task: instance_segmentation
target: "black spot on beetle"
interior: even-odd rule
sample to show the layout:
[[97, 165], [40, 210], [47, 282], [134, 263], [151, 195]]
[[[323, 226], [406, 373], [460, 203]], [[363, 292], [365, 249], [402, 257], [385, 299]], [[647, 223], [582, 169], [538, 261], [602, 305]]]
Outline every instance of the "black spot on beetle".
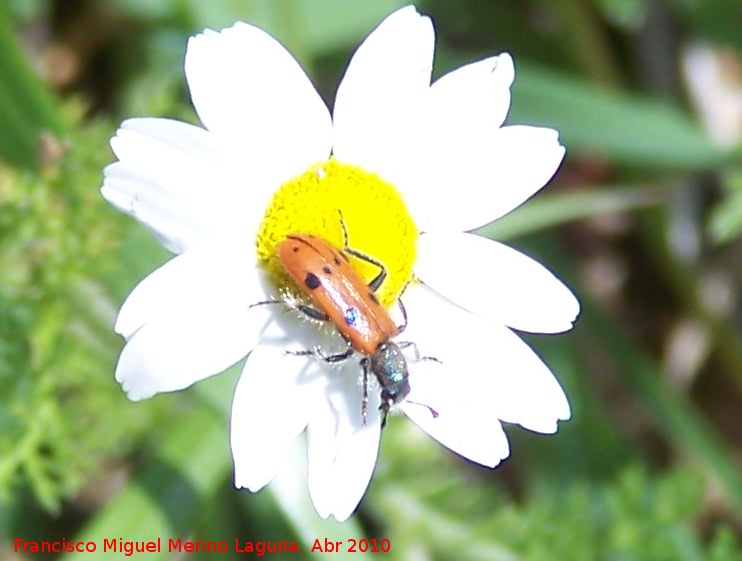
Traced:
[[333, 259], [334, 263], [338, 266], [342, 264], [342, 262], [340, 258], [336, 255], [335, 255]]
[[307, 273], [304, 282], [305, 286], [310, 290], [315, 290], [321, 286], [321, 282], [319, 278], [315, 274], [311, 273]]
[[292, 252], [295, 253], [299, 252], [300, 249], [299, 246], [295, 245], [293, 246], [292, 247]]
[[326, 265], [325, 264], [322, 268], [323, 272], [328, 275], [332, 274], [332, 270], [330, 266]]

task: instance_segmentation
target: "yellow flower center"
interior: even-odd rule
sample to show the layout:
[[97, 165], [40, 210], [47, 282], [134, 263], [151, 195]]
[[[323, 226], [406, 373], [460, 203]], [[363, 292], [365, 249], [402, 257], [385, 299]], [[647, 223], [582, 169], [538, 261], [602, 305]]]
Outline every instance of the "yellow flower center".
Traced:
[[[291, 280], [281, 264], [276, 253], [278, 244], [290, 234], [299, 233], [320, 237], [342, 250], [344, 245], [341, 216], [348, 233], [348, 247], [372, 258], [384, 265], [389, 275], [377, 292], [378, 299], [387, 306], [391, 305], [412, 278], [412, 266], [415, 260], [418, 231], [396, 188], [375, 174], [332, 158], [327, 161], [314, 164], [303, 174], [283, 184], [275, 193], [259, 229], [256, 241], [258, 258], [270, 272], [278, 286], [300, 297], [304, 294]], [[378, 267], [348, 254], [352, 267], [368, 282], [380, 273]]]

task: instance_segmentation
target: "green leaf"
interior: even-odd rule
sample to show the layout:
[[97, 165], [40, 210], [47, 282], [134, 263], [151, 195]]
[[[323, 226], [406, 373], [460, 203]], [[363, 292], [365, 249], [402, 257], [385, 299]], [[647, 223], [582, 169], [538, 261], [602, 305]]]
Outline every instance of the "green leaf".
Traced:
[[699, 469], [722, 490], [726, 502], [738, 512], [742, 512], [742, 478], [737, 467], [731, 450], [701, 411], [685, 396], [672, 390], [662, 375], [662, 370], [643, 350], [629, 341], [608, 318], [598, 312], [597, 307], [586, 307], [587, 311], [581, 319], [582, 330], [594, 334], [607, 356], [613, 357], [617, 369], [643, 402], [656, 427], [679, 452], [690, 458]]
[[709, 228], [710, 233], [715, 242], [720, 243], [730, 241], [742, 232], [742, 169], [732, 168], [722, 177], [722, 181], [726, 182], [727, 192], [725, 199], [720, 202], [714, 210], [710, 217]]
[[536, 124], [557, 129], [564, 145], [570, 150], [631, 165], [682, 170], [710, 168], [719, 164], [723, 157], [699, 125], [675, 106], [646, 98], [613, 91], [545, 69], [519, 63], [513, 90], [513, 104], [509, 122]]
[[32, 167], [38, 164], [40, 160], [39, 153], [40, 137], [42, 133], [46, 132], [58, 137], [62, 135], [64, 128], [54, 100], [44, 85], [31, 68], [13, 32], [13, 27], [7, 6], [0, 4], [0, 132], [0, 157], [13, 165], [24, 167]]
[[742, 37], [739, 32], [742, 13], [739, 2], [727, 0], [705, 0], [701, 2], [696, 1], [676, 2], [680, 10], [684, 11], [684, 25], [701, 40], [714, 44], [728, 46], [738, 51], [742, 50]]
[[344, 0], [301, 0], [301, 11], [309, 45], [313, 52], [320, 52], [344, 47], [357, 44], [359, 40], [367, 36], [383, 19], [394, 11], [411, 2], [402, 0], [377, 0], [373, 2], [361, 3]]
[[495, 239], [510, 239], [561, 225], [568, 222], [589, 218], [602, 214], [624, 212], [634, 209], [659, 204], [662, 199], [660, 190], [644, 188], [614, 187], [606, 189], [549, 195], [541, 195], [528, 202], [507, 215], [477, 230], [478, 234]]
[[353, 48], [377, 26], [386, 16], [410, 2], [403, 0], [377, 0], [373, 2], [349, 2], [345, 0], [256, 0], [252, 2], [242, 2], [238, 0], [219, 0], [215, 2], [203, 2], [199, 0], [190, 0], [197, 22], [203, 22], [211, 27], [221, 27], [231, 25], [236, 18], [267, 30], [289, 49], [294, 56], [307, 68], [319, 54], [337, 50], [347, 51], [349, 47]]
[[738, 192], [730, 195], [716, 208], [711, 216], [709, 226], [710, 233], [715, 242], [721, 243], [730, 241], [739, 235], [742, 230], [742, 192]]
[[[103, 551], [104, 539], [119, 538], [129, 541], [152, 541], [161, 538], [162, 545], [160, 554], [150, 553], [149, 559], [169, 559], [173, 555], [167, 551], [168, 538], [186, 538], [195, 526], [203, 504], [213, 497], [219, 485], [228, 475], [232, 463], [227, 449], [226, 424], [224, 417], [210, 408], [196, 406], [180, 419], [174, 420], [164, 433], [157, 454], [148, 460], [121, 492], [104, 507], [76, 539], [95, 542], [99, 552]], [[84, 560], [91, 554], [76, 552], [62, 557], [65, 561]], [[127, 559], [125, 553], [106, 551], [108, 559]]]
[[132, 13], [150, 19], [159, 19], [185, 8], [189, 18], [198, 30], [203, 27], [217, 29], [231, 25], [238, 20], [245, 21], [269, 31], [301, 59], [305, 53], [316, 53], [345, 47], [356, 42], [369, 33], [390, 13], [409, 3], [402, 0], [378, 0], [374, 2], [358, 3], [341, 0], [255, 0], [248, 2], [244, 0], [215, 0], [208, 2], [197, 0], [151, 2], [147, 0], [119, 0], [119, 4]]

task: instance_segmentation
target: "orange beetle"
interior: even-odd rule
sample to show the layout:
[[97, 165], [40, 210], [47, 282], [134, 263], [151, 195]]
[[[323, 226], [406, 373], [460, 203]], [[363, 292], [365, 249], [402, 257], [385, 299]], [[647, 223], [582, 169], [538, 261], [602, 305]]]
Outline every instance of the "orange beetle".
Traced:
[[[368, 355], [373, 354], [378, 347], [400, 331], [385, 308], [379, 301], [375, 293], [386, 277], [386, 270], [377, 262], [365, 256], [360, 257], [381, 267], [381, 272], [367, 285], [349, 263], [346, 255], [321, 238], [302, 234], [292, 234], [279, 244], [277, 251], [280, 260], [286, 270], [296, 283], [307, 294], [318, 309], [300, 306], [300, 311], [315, 319], [332, 322], [354, 349]], [[345, 252], [358, 256], [358, 252], [350, 253], [346, 247]]]
[[[403, 332], [407, 325], [407, 313], [401, 301], [397, 301], [403, 316], [403, 324], [397, 327], [388, 311], [379, 301], [375, 293], [387, 277], [387, 270], [380, 262], [348, 246], [348, 233], [340, 215], [344, 238], [344, 247], [342, 252], [322, 238], [302, 233], [289, 234], [277, 247], [277, 254], [284, 268], [295, 282], [310, 298], [315, 307], [286, 298], [261, 302], [252, 306], [282, 303], [317, 321], [331, 321], [350, 346], [345, 352], [329, 355], [323, 354], [320, 349], [290, 352], [296, 355], [313, 355], [328, 363], [338, 363], [350, 358], [356, 351], [364, 355], [360, 362], [363, 372], [363, 398], [361, 413], [365, 425], [368, 400], [368, 378], [371, 373], [375, 375], [382, 389], [380, 410], [383, 414], [381, 426], [385, 428], [390, 407], [406, 398], [410, 390], [408, 364], [401, 349], [413, 347], [417, 360], [438, 360], [432, 357], [420, 357], [416, 345], [411, 342], [393, 343], [391, 338]], [[347, 255], [351, 255], [379, 267], [380, 272], [368, 285], [350, 265]], [[429, 408], [435, 418], [438, 414]]]

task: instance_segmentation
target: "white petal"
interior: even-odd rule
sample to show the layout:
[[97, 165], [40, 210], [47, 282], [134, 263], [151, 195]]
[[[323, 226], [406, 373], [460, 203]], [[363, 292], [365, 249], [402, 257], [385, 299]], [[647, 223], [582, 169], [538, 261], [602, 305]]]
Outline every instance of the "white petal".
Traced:
[[197, 248], [172, 260], [145, 279], [136, 287], [123, 306], [115, 328], [129, 339], [121, 354], [116, 370], [116, 378], [132, 400], [144, 399], [159, 392], [179, 390], [195, 382], [220, 372], [245, 356], [264, 335], [267, 326], [276, 326], [269, 306], [248, 307], [262, 299], [261, 275], [256, 271], [240, 265], [240, 260], [230, 254], [229, 261], [221, 260], [204, 248]]
[[290, 444], [304, 429], [308, 422], [310, 406], [316, 403], [321, 394], [314, 390], [306, 358], [287, 355], [284, 350], [275, 346], [259, 346], [249, 355], [234, 394], [231, 418], [231, 445], [235, 469], [235, 487], [240, 488], [244, 487], [254, 492], [258, 491], [272, 479], [286, 457]]
[[[431, 85], [429, 103], [434, 129], [440, 132], [439, 140], [454, 143], [475, 141], [480, 133], [495, 130], [503, 124], [510, 105], [510, 89], [515, 75], [512, 57], [507, 52], [503, 54], [463, 66], [445, 75]], [[453, 133], [454, 138], [446, 138]]]
[[412, 5], [396, 11], [386, 18], [357, 49], [338, 89], [334, 109], [334, 137], [333, 152], [339, 160], [359, 165], [372, 172], [394, 170], [403, 162], [407, 162], [405, 155], [410, 149], [411, 135], [419, 135], [420, 119], [424, 116], [422, 102], [429, 88], [435, 37], [431, 21], [418, 13]]
[[257, 343], [267, 312], [258, 308], [250, 310], [236, 308], [218, 309], [191, 306], [180, 313], [157, 317], [144, 325], [129, 339], [122, 352], [116, 370], [116, 379], [131, 400], [138, 401], [158, 393], [183, 389], [198, 381], [221, 372], [245, 356]]
[[380, 438], [380, 425], [378, 411], [378, 395], [370, 394], [367, 425], [362, 424], [359, 412], [361, 392], [356, 382], [361, 369], [354, 360], [335, 375], [328, 376], [327, 399], [324, 407], [317, 407], [311, 414], [308, 429], [308, 481], [311, 498], [319, 515], [325, 519], [332, 514], [339, 522], [347, 519], [355, 510], [369, 484], [377, 458]]
[[492, 156], [483, 151], [489, 149], [488, 141], [503, 123], [510, 105], [510, 87], [514, 78], [513, 61], [509, 54], [502, 54], [457, 69], [445, 75], [433, 84], [425, 101], [428, 118], [422, 125], [426, 130], [419, 138], [403, 175], [394, 178], [424, 231], [432, 229], [444, 218], [437, 213], [445, 209], [445, 220], [449, 221], [452, 208], [458, 213], [454, 218], [456, 226], [449, 224], [448, 228], [463, 229], [459, 223], [462, 219], [471, 224], [471, 212], [460, 219], [457, 215], [473, 206], [468, 189], [479, 199], [482, 192], [482, 178], [487, 178], [487, 173], [477, 180], [476, 175]]
[[414, 365], [414, 376], [410, 377], [410, 401], [417, 401], [434, 409], [441, 415], [450, 408], [456, 411], [466, 406], [472, 409], [465, 422], [483, 421], [483, 432], [498, 419], [517, 424], [536, 432], [551, 433], [557, 431], [557, 420], [567, 420], [571, 415], [569, 405], [562, 389], [548, 368], [524, 342], [507, 328], [469, 313], [437, 297], [423, 286], [416, 286], [407, 291], [404, 298], [409, 317], [409, 325], [403, 336], [416, 343], [421, 355], [436, 357], [441, 362], [422, 361]]
[[439, 395], [437, 390], [425, 391], [428, 386], [450, 383], [441, 376], [428, 377], [422, 375], [416, 376], [418, 389], [410, 398], [422, 403], [432, 400], [437, 406], [435, 418], [427, 407], [406, 401], [400, 405], [401, 410], [424, 431], [449, 449], [470, 460], [484, 466], [494, 468], [509, 455], [509, 446], [507, 438], [499, 422], [491, 413], [480, 408], [475, 408], [464, 401], [444, 400], [424, 397], [428, 394]]
[[475, 126], [468, 132], [454, 133], [450, 131], [441, 141], [432, 132], [426, 159], [430, 164], [425, 167], [417, 166], [421, 171], [417, 184], [411, 179], [405, 183], [404, 196], [422, 231], [444, 230], [453, 231], [470, 230], [503, 216], [520, 205], [544, 186], [555, 173], [564, 157], [565, 149], [559, 144], [557, 132], [551, 129], [522, 126], [511, 126], [474, 133]]
[[499, 130], [495, 140], [496, 144], [495, 149], [496, 158], [493, 164], [494, 177], [492, 183], [494, 191], [492, 195], [496, 203], [491, 220], [501, 217], [519, 206], [548, 183], [559, 167], [565, 155], [565, 149], [559, 142], [557, 130], [546, 128], [519, 125], [503, 127]]
[[106, 167], [102, 194], [113, 206], [135, 218], [152, 231], [167, 249], [179, 253], [207, 239], [220, 235], [249, 236], [255, 233], [270, 193], [265, 185], [260, 189], [261, 183], [229, 155], [229, 151], [205, 130], [188, 124], [166, 119], [147, 119], [127, 119], [111, 140], [111, 146], [120, 161]]
[[[422, 355], [432, 357], [440, 361], [424, 360], [410, 363], [410, 393], [407, 399], [398, 407], [422, 429], [445, 446], [470, 460], [488, 467], [496, 467], [509, 453], [509, 445], [499, 419], [498, 411], [487, 404], [488, 382], [480, 380], [492, 359], [482, 356], [484, 349], [476, 348], [477, 338], [468, 339], [472, 328], [468, 323], [468, 315], [432, 297], [422, 289], [413, 287], [408, 291], [405, 301], [410, 319], [407, 331], [400, 337], [413, 341]], [[433, 317], [419, 317], [426, 302]], [[452, 325], [452, 329], [440, 330], [440, 322], [456, 321], [442, 325]], [[456, 333], [461, 340], [454, 340], [450, 333]]]
[[245, 311], [249, 305], [264, 299], [262, 290], [263, 274], [256, 267], [255, 257], [251, 253], [255, 250], [247, 244], [232, 244], [224, 242], [201, 244], [172, 259], [146, 277], [135, 287], [122, 306], [115, 325], [115, 331], [128, 339], [147, 322], [156, 317], [177, 315], [193, 306], [204, 308], [231, 308]]
[[263, 168], [266, 175], [285, 180], [304, 171], [312, 162], [325, 159], [329, 156], [332, 140], [332, 123], [327, 108], [301, 67], [288, 51], [270, 35], [254, 26], [239, 22], [219, 32], [207, 30], [189, 40], [186, 56], [185, 70], [194, 106], [207, 129], [229, 139], [241, 149], [246, 165]]
[[537, 333], [556, 333], [570, 330], [580, 310], [579, 303], [570, 290], [549, 271], [536, 261], [505, 245], [477, 235], [464, 233], [431, 233], [420, 236], [418, 243], [418, 254], [414, 273], [426, 284], [448, 299], [474, 313], [502, 323], [515, 329]]
[[[148, 172], [155, 174], [163, 172], [158, 165], [157, 157], [171, 153], [173, 158], [182, 157], [179, 163], [184, 164], [188, 163], [187, 154], [202, 155], [207, 158], [213, 157], [218, 151], [218, 147], [207, 131], [200, 127], [187, 123], [165, 118], [132, 118], [123, 121], [117, 133], [110, 142], [115, 155], [121, 160], [140, 160], [143, 167], [147, 168]], [[162, 152], [162, 154], [152, 154], [153, 150]]]

